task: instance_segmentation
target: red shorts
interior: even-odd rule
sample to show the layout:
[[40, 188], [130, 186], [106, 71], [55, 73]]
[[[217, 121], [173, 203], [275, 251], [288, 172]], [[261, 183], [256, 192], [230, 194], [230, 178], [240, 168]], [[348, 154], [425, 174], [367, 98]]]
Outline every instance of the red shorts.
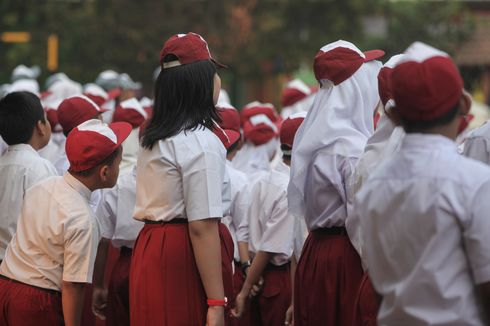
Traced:
[[[319, 325], [333, 326], [342, 325], [352, 325], [355, 308], [355, 302], [363, 273], [360, 258], [351, 244], [346, 232], [339, 234], [332, 234], [332, 229], [322, 229], [311, 232], [306, 240], [296, 271], [294, 289], [294, 317], [295, 325], [299, 326], [306, 325], [310, 326]], [[335, 228], [339, 231], [343, 228]]]
[[62, 310], [61, 293], [53, 290], [42, 289], [5, 278], [1, 275], [0, 280], [0, 325], [5, 326], [31, 326], [48, 325], [53, 326], [64, 325], [64, 322]]

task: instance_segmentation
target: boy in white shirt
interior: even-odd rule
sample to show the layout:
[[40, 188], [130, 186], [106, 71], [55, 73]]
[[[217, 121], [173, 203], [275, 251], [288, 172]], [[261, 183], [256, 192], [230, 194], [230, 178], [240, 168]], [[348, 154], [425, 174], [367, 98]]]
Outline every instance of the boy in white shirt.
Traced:
[[99, 228], [88, 203], [91, 192], [96, 189], [113, 187], [117, 180], [122, 152], [120, 145], [130, 133], [132, 127], [126, 123], [116, 123], [108, 126], [97, 120], [89, 120], [73, 130], [67, 138], [66, 150], [70, 163], [69, 171], [62, 177], [52, 177], [30, 188], [26, 193], [16, 232], [6, 251], [5, 259], [0, 266], [0, 324], [8, 326], [26, 326], [37, 325], [41, 322], [46, 325], [80, 325], [84, 294], [84, 285], [92, 281], [92, 273], [99, 237]]
[[488, 217], [490, 210], [490, 170], [487, 166], [459, 155], [455, 141], [462, 118], [469, 112], [470, 100], [463, 92], [463, 82], [458, 70], [447, 54], [417, 41], [405, 51], [405, 56], [395, 67], [391, 76], [395, 105], [392, 112], [399, 117], [406, 134], [397, 152], [381, 164], [364, 183], [356, 197], [355, 210], [362, 216], [361, 227], [371, 280], [375, 289], [383, 298], [377, 319], [379, 325], [482, 325], [486, 323], [485, 315], [490, 309], [490, 243], [488, 239], [490, 224]]
[[15, 232], [24, 196], [27, 189], [45, 178], [56, 175], [56, 170], [50, 162], [40, 157], [37, 151], [45, 146], [49, 141], [51, 134], [51, 127], [38, 97], [30, 92], [12, 92], [0, 100], [0, 135], [9, 146], [6, 152], [0, 159], [0, 261], [3, 260], [7, 246]]

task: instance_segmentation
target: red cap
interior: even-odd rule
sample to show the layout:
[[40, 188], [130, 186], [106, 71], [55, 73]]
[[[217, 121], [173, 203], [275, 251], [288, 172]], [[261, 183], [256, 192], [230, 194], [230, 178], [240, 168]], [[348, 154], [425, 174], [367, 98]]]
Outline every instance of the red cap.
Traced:
[[[207, 42], [198, 34], [192, 32], [185, 34], [176, 34], [169, 38], [164, 44], [160, 54], [160, 62], [164, 69], [200, 61], [211, 60], [217, 67], [225, 68], [226, 66], [213, 59], [210, 53]], [[163, 60], [169, 54], [175, 55], [178, 59], [177, 61], [168, 62], [164, 63]]]
[[85, 86], [85, 89], [83, 95], [87, 96], [89, 98], [99, 106], [101, 106], [105, 103], [113, 99], [119, 95], [117, 92], [120, 92], [119, 89], [116, 89], [116, 92], [111, 91], [110, 94], [106, 92], [103, 88], [96, 84], [90, 83]]
[[294, 79], [288, 83], [283, 91], [281, 102], [282, 107], [287, 107], [292, 105], [303, 99], [307, 96], [311, 94], [311, 90], [305, 83], [298, 79]]
[[260, 114], [264, 114], [268, 117], [270, 121], [275, 122], [279, 120], [279, 116], [275, 110], [274, 106], [270, 103], [263, 103], [255, 101], [248, 104], [242, 109], [241, 114], [241, 120], [243, 124], [247, 121], [253, 116]]
[[263, 114], [258, 114], [253, 116], [248, 120], [244, 122], [243, 129], [245, 138], [250, 141], [254, 144], [258, 146], [264, 144], [268, 142], [273, 138], [278, 136], [278, 129], [275, 123], [270, 120], [267, 115]]
[[241, 138], [241, 134], [238, 132], [234, 130], [228, 129], [223, 129], [218, 125], [216, 124], [214, 129], [212, 130], [215, 134], [221, 141], [225, 147], [227, 149], [231, 147], [233, 145]]
[[393, 99], [393, 94], [391, 84], [391, 76], [393, 69], [403, 56], [403, 54], [399, 54], [390, 58], [383, 66], [380, 70], [377, 77], [378, 81], [378, 90], [380, 98], [385, 108], [388, 102], [388, 101]]
[[305, 118], [307, 113], [305, 112], [301, 112], [292, 115], [283, 121], [280, 132], [280, 143], [286, 145], [292, 148], [293, 146], [294, 138], [298, 129]]
[[459, 134], [466, 130], [468, 127], [470, 123], [474, 118], [474, 115], [470, 113], [461, 117], [461, 119], [460, 123], [458, 127], [458, 134]]
[[52, 132], [55, 132], [55, 128], [58, 123], [58, 119], [57, 110], [55, 109], [49, 108], [45, 108], [46, 116], [50, 124]]
[[330, 81], [335, 85], [340, 84], [351, 76], [361, 67], [363, 63], [378, 59], [385, 54], [383, 50], [374, 50], [362, 52], [352, 43], [340, 40], [322, 47], [315, 57], [314, 62], [314, 71], [316, 79], [319, 81], [326, 79]]
[[233, 107], [231, 106], [219, 105], [221, 106], [217, 106], [217, 110], [220, 117], [222, 121], [220, 124], [220, 127], [226, 130], [233, 130], [240, 133], [240, 127], [241, 125], [240, 116], [239, 112]]
[[88, 120], [92, 119], [96, 117], [100, 114], [107, 111], [107, 110], [101, 108], [89, 98], [85, 96], [81, 95], [76, 95], [68, 98], [62, 101], [58, 108], [57, 112], [59, 124], [62, 126], [64, 132], [67, 133], [80, 124]]
[[136, 98], [131, 98], [119, 103], [114, 112], [113, 118], [113, 122], [127, 122], [131, 124], [134, 129], [142, 125], [144, 121], [148, 118], [147, 112], [143, 108], [140, 103]]
[[91, 119], [81, 124], [72, 130], [67, 138], [65, 147], [70, 166], [69, 170], [77, 172], [87, 170], [96, 166], [116, 150], [129, 135], [132, 130], [131, 125], [125, 122], [118, 122], [108, 125], [97, 119]]
[[463, 91], [463, 81], [456, 66], [448, 55], [441, 51], [420, 42], [415, 42], [405, 51], [404, 58], [394, 69], [391, 77], [394, 98], [399, 114], [404, 118], [415, 121], [428, 121], [439, 118], [453, 109], [460, 99]]

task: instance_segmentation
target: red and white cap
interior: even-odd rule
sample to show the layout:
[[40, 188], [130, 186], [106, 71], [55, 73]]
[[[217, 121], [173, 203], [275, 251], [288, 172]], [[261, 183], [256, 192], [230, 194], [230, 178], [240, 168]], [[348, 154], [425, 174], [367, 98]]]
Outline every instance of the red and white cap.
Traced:
[[298, 102], [306, 97], [311, 94], [311, 90], [304, 82], [299, 79], [294, 79], [287, 84], [283, 91], [281, 102], [282, 108], [286, 107], [291, 106]]
[[221, 141], [226, 149], [230, 148], [233, 145], [241, 138], [241, 133], [234, 130], [221, 128], [218, 124], [215, 124], [213, 131], [215, 134]]
[[96, 117], [100, 114], [107, 111], [107, 110], [101, 108], [94, 102], [89, 98], [83, 95], [77, 95], [68, 98], [62, 101], [58, 108], [57, 112], [58, 116], [58, 120], [63, 129], [65, 133], [69, 132], [80, 124], [88, 120], [92, 119]]
[[58, 117], [57, 110], [49, 107], [45, 107], [44, 110], [46, 114], [47, 119], [49, 122], [51, 127], [51, 131], [53, 132], [57, 131], [56, 127], [59, 123], [58, 121]]
[[[292, 148], [294, 142], [294, 138], [298, 129], [305, 118], [308, 112], [300, 112], [290, 116], [284, 120], [281, 126], [280, 135], [280, 139], [281, 145], [286, 145]], [[283, 153], [287, 155], [291, 155], [291, 151], [287, 151], [283, 150]]]
[[72, 130], [67, 138], [65, 148], [70, 165], [69, 170], [77, 172], [87, 170], [96, 166], [99, 164], [118, 148], [129, 135], [132, 129], [130, 124], [123, 122], [118, 122], [108, 125], [97, 119], [91, 119], [81, 124]]
[[266, 115], [272, 122], [276, 123], [280, 118], [275, 109], [272, 103], [263, 103], [255, 101], [244, 106], [241, 112], [241, 121], [243, 125], [247, 121], [252, 117], [256, 115], [261, 114]]
[[85, 89], [83, 95], [87, 96], [89, 98], [99, 106], [101, 106], [105, 103], [113, 99], [119, 95], [120, 91], [118, 88], [116, 92], [111, 92], [111, 94], [107, 93], [103, 88], [98, 85], [93, 83], [88, 83], [90, 84], [85, 85]]
[[[160, 54], [160, 62], [163, 69], [166, 69], [195, 62], [208, 60], [212, 61], [215, 65], [221, 68], [225, 68], [228, 67], [214, 60], [211, 54], [207, 43], [202, 36], [196, 33], [191, 32], [186, 34], [176, 34], [169, 38], [164, 44]], [[170, 54], [175, 55], [178, 60], [169, 62], [163, 62], [164, 58]]]
[[136, 98], [131, 98], [121, 102], [116, 108], [114, 112], [113, 118], [113, 122], [127, 122], [131, 124], [134, 129], [142, 125], [144, 121], [148, 118], [148, 115], [140, 103]]
[[250, 141], [257, 146], [262, 145], [268, 142], [274, 138], [278, 136], [279, 131], [277, 125], [271, 121], [267, 115], [263, 114], [256, 114], [251, 117], [246, 121], [244, 122], [243, 129], [245, 139]]
[[221, 119], [220, 127], [226, 130], [233, 130], [240, 133], [241, 122], [239, 113], [234, 107], [229, 104], [222, 104], [216, 106], [219, 115]]
[[403, 54], [397, 54], [399, 55], [392, 56], [383, 66], [378, 74], [378, 90], [381, 101], [386, 110], [393, 106], [394, 106], [393, 93], [391, 85], [391, 76], [393, 69], [403, 57]]
[[340, 40], [335, 42], [328, 44], [321, 48], [314, 58], [314, 71], [316, 79], [321, 83], [324, 80], [328, 80], [335, 85], [338, 85], [351, 76], [360, 68], [363, 63], [378, 59], [386, 53], [381, 50], [373, 50], [362, 52], [353, 44], [346, 41]]
[[423, 43], [419, 42], [415, 42], [405, 51], [403, 59], [397, 64], [392, 73], [392, 82], [393, 94], [397, 109], [400, 115], [404, 118], [415, 121], [429, 121], [442, 116], [450, 111], [457, 104], [461, 97], [463, 92], [463, 82], [458, 69], [448, 54]]

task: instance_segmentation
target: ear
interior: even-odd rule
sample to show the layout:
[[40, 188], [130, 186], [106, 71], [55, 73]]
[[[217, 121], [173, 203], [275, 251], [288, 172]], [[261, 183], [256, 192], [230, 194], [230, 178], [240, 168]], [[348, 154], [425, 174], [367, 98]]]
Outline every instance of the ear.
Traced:
[[[46, 123], [48, 123], [48, 120], [45, 120], [45, 122], [43, 122], [40, 120], [38, 120], [35, 127], [37, 133], [41, 136], [45, 136], [46, 132]], [[48, 126], [49, 128], [51, 127], [49, 126]]]
[[105, 181], [103, 182], [107, 181], [107, 180], [109, 176], [109, 166], [107, 165], [103, 165], [99, 170], [99, 176], [100, 180]]
[[461, 97], [460, 113], [463, 115], [468, 115], [471, 109], [472, 103], [471, 95], [465, 90], [463, 90], [462, 99]]

